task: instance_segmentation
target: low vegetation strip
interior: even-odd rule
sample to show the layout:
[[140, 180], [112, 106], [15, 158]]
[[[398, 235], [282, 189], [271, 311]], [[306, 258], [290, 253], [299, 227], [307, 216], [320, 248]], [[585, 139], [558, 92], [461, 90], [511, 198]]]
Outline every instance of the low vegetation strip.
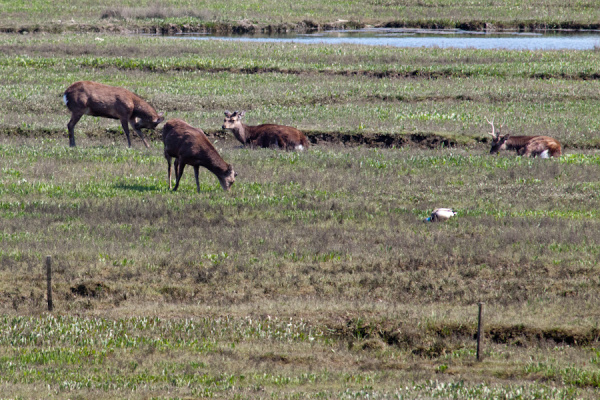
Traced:
[[[598, 259], [600, 252], [599, 173], [598, 138], [599, 80], [594, 76], [599, 52], [528, 52], [385, 48], [178, 41], [165, 38], [111, 35], [99, 30], [91, 35], [0, 35], [0, 219], [0, 382], [5, 397], [176, 398], [421, 398], [426, 397], [596, 399], [598, 387]], [[232, 188], [224, 193], [214, 175], [201, 169], [197, 190], [192, 174], [184, 174], [177, 192], [169, 191], [160, 131], [154, 132], [147, 150], [136, 136], [129, 151], [117, 122], [85, 116], [77, 126], [77, 148], [69, 148], [65, 128], [70, 115], [60, 100], [66, 87], [78, 80], [92, 80], [132, 90], [169, 118], [179, 118], [210, 133], [215, 148], [239, 173]], [[272, 122], [301, 128], [314, 144], [304, 153], [243, 148], [220, 129], [224, 110], [246, 111], [250, 125]], [[487, 117], [505, 121], [504, 130], [514, 134], [542, 134], [556, 137], [564, 146], [564, 156], [548, 160], [489, 154]], [[160, 4], [154, 18], [148, 6], [100, 3], [85, 9], [69, 7], [71, 18], [83, 20], [114, 8], [102, 21], [119, 29], [135, 20], [154, 27], [166, 21], [150, 21], [163, 12], [175, 27], [187, 16]], [[475, 362], [476, 303], [486, 302], [483, 362]], [[46, 315], [44, 258], [52, 254], [54, 313]], [[453, 208], [458, 214], [446, 223], [424, 224], [421, 220], [439, 206]], [[252, 19], [247, 26], [284, 24], [307, 5], [296, 2], [279, 21]], [[5, 5], [0, 20], [20, 10], [18, 5]], [[40, 12], [33, 2], [28, 23]], [[250, 0], [244, 13], [259, 12]], [[586, 9], [583, 2], [564, 12]]]
[[122, 70], [143, 71], [151, 73], [176, 71], [181, 72], [199, 71], [211, 73], [270, 74], [274, 73], [297, 75], [315, 74], [320, 76], [335, 75], [384, 79], [426, 79], [483, 77], [504, 78], [525, 78], [545, 80], [559, 79], [564, 80], [599, 80], [600, 73], [590, 68], [590, 63], [595, 61], [597, 57], [595, 53], [590, 53], [569, 63], [564, 63], [563, 56], [559, 55], [554, 59], [540, 61], [532, 53], [532, 64], [523, 65], [527, 60], [522, 57], [507, 62], [495, 63], [490, 60], [484, 60], [480, 63], [470, 61], [464, 64], [446, 64], [443, 58], [459, 50], [446, 50], [434, 65], [415, 65], [403, 60], [393, 64], [378, 62], [358, 63], [359, 67], [344, 65], [340, 60], [329, 63], [324, 59], [314, 63], [298, 62], [289, 62], [280, 57], [252, 58], [235, 57], [216, 59], [210, 56], [181, 55], [177, 57], [156, 57], [150, 58], [120, 57], [97, 57], [93, 56], [73, 57], [39, 57], [21, 56], [0, 58], [0, 67], [11, 68], [19, 67], [40, 69], [61, 68], [65, 66], [93, 69], [109, 69], [116, 68]]
[[[169, 192], [161, 145], [155, 142], [149, 151], [127, 151], [124, 145], [82, 138], [81, 149], [69, 150], [61, 139], [2, 138], [3, 174], [0, 191], [4, 232], [1, 250], [3, 274], [6, 278], [5, 303], [18, 309], [36, 305], [43, 287], [36, 284], [33, 296], [21, 286], [29, 271], [47, 254], [57, 253], [58, 297], [74, 308], [165, 300], [175, 303], [208, 305], [218, 308], [281, 299], [334, 298], [349, 307], [357, 299], [381, 300], [382, 304], [466, 306], [481, 299], [504, 308], [551, 296], [548, 310], [563, 315], [558, 305], [572, 301], [580, 302], [580, 314], [569, 315], [563, 323], [584, 324], [597, 313], [585, 305], [598, 286], [595, 262], [598, 253], [596, 200], [598, 155], [573, 153], [555, 160], [497, 157], [448, 148], [439, 150], [350, 148], [346, 147], [315, 148], [303, 153], [241, 149], [232, 142], [223, 141], [221, 153], [239, 172], [232, 190], [224, 195], [212, 173], [201, 174], [199, 195], [191, 177], [184, 179], [178, 192]], [[419, 222], [440, 202], [458, 211], [457, 219], [431, 228]], [[548, 318], [547, 330], [561, 319]], [[205, 245], [200, 256], [195, 250], [199, 241]], [[90, 280], [90, 290], [77, 289]], [[440, 254], [431, 256], [433, 245]], [[15, 166], [15, 158], [26, 162]]]
[[[600, 99], [600, 81], [594, 77], [599, 52], [593, 51], [536, 52], [438, 49], [404, 49], [351, 46], [248, 44], [214, 41], [192, 41], [145, 37], [121, 37], [112, 35], [96, 40], [97, 35], [81, 35], [67, 39], [61, 35], [27, 36], [3, 35], [0, 45], [6, 56], [0, 58], [3, 84], [0, 88], [0, 110], [4, 118], [0, 130], [7, 133], [27, 132], [31, 135], [64, 130], [69, 119], [61, 98], [65, 88], [77, 80], [92, 80], [126, 88], [140, 95], [169, 118], [179, 118], [208, 132], [217, 132], [225, 110], [249, 110], [249, 124], [276, 123], [296, 127], [313, 135], [313, 139], [377, 144], [382, 140], [392, 146], [408, 137], [431, 136], [431, 142], [460, 145], [483, 141], [489, 128], [485, 117], [505, 122], [505, 132], [515, 135], [544, 135], [554, 137], [563, 144], [565, 150], [598, 148], [600, 125], [595, 115]], [[79, 124], [82, 133], [104, 137], [116, 125], [85, 116]], [[399, 76], [410, 71], [420, 71], [414, 76]]]
[[[393, 396], [415, 398], [432, 395], [470, 399], [488, 399], [530, 396], [548, 399], [592, 399], [598, 387], [598, 373], [592, 368], [571, 367], [557, 359], [539, 358], [539, 354], [525, 348], [514, 353], [503, 346], [495, 346], [480, 369], [472, 364], [473, 350], [455, 343], [454, 350], [437, 341], [421, 352], [418, 346], [411, 353], [401, 349], [411, 342], [398, 343], [386, 349], [386, 343], [363, 337], [340, 341], [299, 319], [258, 318], [254, 317], [237, 318], [229, 316], [178, 318], [142, 317], [117, 318], [49, 315], [33, 317], [3, 317], [0, 321], [0, 378], [9, 396], [27, 392], [42, 396], [56, 396], [86, 393], [88, 397], [165, 395], [231, 398], [256, 397], [256, 392], [274, 398], [287, 398], [293, 394], [302, 393], [303, 398], [386, 398]], [[592, 364], [597, 364], [598, 352], [555, 348], [555, 356], [585, 356]], [[512, 384], [502, 384], [498, 364], [510, 358]], [[454, 373], [461, 373], [462, 381], [454, 383], [450, 379]]]
[[173, 0], [144, 5], [128, 0], [117, 3], [105, 0], [81, 7], [73, 6], [66, 0], [60, 0], [49, 4], [35, 0], [25, 5], [17, 2], [3, 5], [0, 29], [6, 32], [41, 31], [49, 32], [100, 31], [130, 32], [134, 31], [171, 32], [209, 31], [230, 32], [274, 32], [297, 31], [301, 32], [318, 30], [361, 27], [366, 25], [379, 26], [434, 28], [455, 28], [473, 30], [488, 30], [509, 29], [516, 30], [551, 29], [598, 29], [599, 12], [593, 1], [566, 2], [558, 0], [546, 0], [542, 6], [532, 6], [530, 1], [522, 0], [496, 3], [484, 1], [472, 1], [467, 4], [459, 0], [439, 0], [428, 2], [413, 0], [401, 2], [352, 2], [337, 0], [319, 4], [309, 1], [265, 1], [253, 0], [234, 8], [222, 1], [197, 3], [191, 8]]
[[[337, 339], [354, 341], [362, 339], [379, 339], [390, 345], [397, 346], [407, 349], [419, 354], [426, 353], [430, 356], [437, 356], [432, 352], [450, 352], [451, 349], [442, 347], [456, 345], [463, 346], [471, 340], [475, 340], [477, 336], [477, 323], [453, 323], [449, 322], [435, 323], [429, 323], [421, 329], [416, 329], [410, 324], [406, 324], [399, 321], [366, 321], [360, 317], [346, 321], [340, 325], [330, 325], [325, 331]], [[550, 344], [587, 347], [596, 344], [600, 337], [600, 331], [597, 327], [577, 328], [542, 328], [520, 324], [514, 325], [508, 323], [504, 325], [494, 324], [483, 328], [484, 340], [494, 343], [512, 346], [526, 346], [533, 347]], [[437, 349], [426, 347], [434, 343]]]
[[[487, 138], [476, 139], [467, 136], [463, 137], [455, 135], [445, 137], [434, 133], [429, 132], [406, 134], [393, 134], [354, 132], [345, 133], [335, 132], [303, 131], [312, 144], [324, 146], [334, 145], [371, 147], [376, 148], [398, 148], [406, 146], [436, 149], [446, 147], [455, 147], [484, 148], [489, 147]], [[0, 129], [0, 135], [16, 138], [22, 137], [53, 138], [66, 138], [66, 129], [25, 129], [21, 127]], [[117, 129], [101, 129], [103, 130], [88, 131], [84, 134], [91, 138], [111, 138], [118, 141], [123, 138], [123, 133]], [[231, 139], [225, 131], [219, 130], [206, 130], [205, 132], [209, 137], [224, 140]], [[151, 139], [157, 141], [161, 141], [160, 132], [148, 132], [146, 136]]]

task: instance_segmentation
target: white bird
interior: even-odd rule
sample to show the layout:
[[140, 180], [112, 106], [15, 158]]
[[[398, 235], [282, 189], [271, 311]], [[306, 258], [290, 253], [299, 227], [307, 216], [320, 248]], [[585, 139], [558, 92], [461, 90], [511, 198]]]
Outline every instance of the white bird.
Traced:
[[456, 215], [458, 213], [454, 212], [451, 208], [435, 208], [431, 214], [431, 216], [423, 220], [425, 222], [438, 222], [445, 221]]

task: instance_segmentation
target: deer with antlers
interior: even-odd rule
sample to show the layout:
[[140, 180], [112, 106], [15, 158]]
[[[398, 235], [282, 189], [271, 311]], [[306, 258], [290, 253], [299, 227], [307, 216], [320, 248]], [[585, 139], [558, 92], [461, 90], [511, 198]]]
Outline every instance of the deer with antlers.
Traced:
[[490, 121], [486, 118], [486, 121], [492, 126], [492, 132], [488, 132], [492, 137], [492, 146], [489, 154], [495, 154], [502, 150], [515, 150], [518, 155], [535, 157], [538, 156], [542, 158], [557, 157], [561, 156], [562, 152], [560, 142], [551, 137], [545, 136], [509, 136], [511, 134], [501, 135], [502, 123], [496, 132], [494, 124], [494, 120]]

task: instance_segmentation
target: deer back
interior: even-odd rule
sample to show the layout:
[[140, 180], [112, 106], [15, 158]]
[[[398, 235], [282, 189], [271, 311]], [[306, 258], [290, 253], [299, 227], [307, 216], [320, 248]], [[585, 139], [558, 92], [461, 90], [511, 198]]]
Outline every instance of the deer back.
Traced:
[[300, 150], [309, 146], [309, 141], [302, 132], [295, 128], [287, 126], [274, 124], [264, 124], [256, 126], [248, 126], [242, 122], [245, 111], [231, 113], [226, 110], [225, 117], [222, 129], [230, 129], [238, 141], [245, 145], [250, 145], [256, 147], [278, 147], [290, 150], [296, 149]]
[[516, 150], [518, 154], [529, 156], [541, 156], [545, 155], [554, 157], [562, 155], [561, 144], [556, 139], [546, 136], [512, 136], [508, 139], [506, 147], [510, 150]]
[[178, 159], [180, 163], [195, 166], [202, 166], [219, 176], [224, 174], [231, 169], [229, 164], [226, 163], [202, 130], [193, 127], [182, 120], [178, 119], [172, 119], [167, 122], [163, 128], [162, 136], [165, 154]]
[[308, 147], [308, 141], [305, 135], [297, 129], [292, 127], [273, 124], [264, 124], [259, 126], [249, 127], [246, 128], [246, 135], [248, 143], [258, 147], [277, 147], [291, 150], [300, 147]]
[[80, 81], [74, 83], [65, 90], [64, 95], [64, 100], [70, 112], [108, 118], [129, 120], [132, 118], [139, 118], [139, 123], [141, 127], [153, 129], [157, 125], [164, 120], [162, 114], [158, 114], [152, 106], [139, 96], [128, 90], [123, 88], [111, 86], [91, 81]]

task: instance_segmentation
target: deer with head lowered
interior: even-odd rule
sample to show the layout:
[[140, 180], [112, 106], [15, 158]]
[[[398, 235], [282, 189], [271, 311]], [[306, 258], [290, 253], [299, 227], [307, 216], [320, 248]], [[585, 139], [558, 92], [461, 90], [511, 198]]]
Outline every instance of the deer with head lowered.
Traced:
[[283, 149], [290, 150], [303, 150], [309, 146], [309, 142], [305, 135], [297, 129], [292, 127], [282, 125], [270, 124], [264, 124], [256, 126], [248, 126], [242, 122], [242, 118], [245, 114], [245, 111], [237, 112], [233, 112], [225, 111], [225, 120], [222, 129], [228, 129], [232, 131], [237, 140], [246, 146], [267, 148], [276, 146]]
[[198, 194], [200, 192], [199, 179], [199, 167], [201, 166], [206, 168], [217, 176], [222, 187], [225, 191], [229, 190], [237, 175], [234, 171], [232, 166], [224, 161], [202, 130], [193, 127], [180, 119], [171, 119], [163, 126], [162, 136], [164, 147], [164, 155], [168, 164], [168, 177], [169, 189], [171, 189], [171, 162], [174, 157], [174, 163], [176, 178], [176, 183], [173, 191], [177, 190], [186, 164], [193, 166], [194, 170], [197, 189]]
[[163, 113], [156, 113], [154, 108], [139, 96], [123, 88], [110, 86], [90, 81], [80, 81], [74, 83], [65, 90], [63, 97], [64, 103], [72, 114], [67, 126], [69, 133], [69, 143], [71, 147], [75, 147], [74, 128], [83, 115], [102, 117], [120, 120], [128, 142], [128, 147], [132, 147], [129, 132], [129, 123], [147, 148], [149, 145], [140, 128], [155, 129], [158, 124], [164, 121]]
[[494, 121], [489, 121], [486, 117], [486, 121], [492, 126], [492, 133], [488, 132], [492, 137], [492, 146], [489, 154], [496, 154], [501, 150], [514, 150], [519, 155], [545, 158], [554, 157], [558, 157], [562, 155], [561, 144], [556, 139], [546, 136], [509, 136], [511, 134], [501, 135], [502, 124], [499, 128], [497, 133], [495, 130]]

